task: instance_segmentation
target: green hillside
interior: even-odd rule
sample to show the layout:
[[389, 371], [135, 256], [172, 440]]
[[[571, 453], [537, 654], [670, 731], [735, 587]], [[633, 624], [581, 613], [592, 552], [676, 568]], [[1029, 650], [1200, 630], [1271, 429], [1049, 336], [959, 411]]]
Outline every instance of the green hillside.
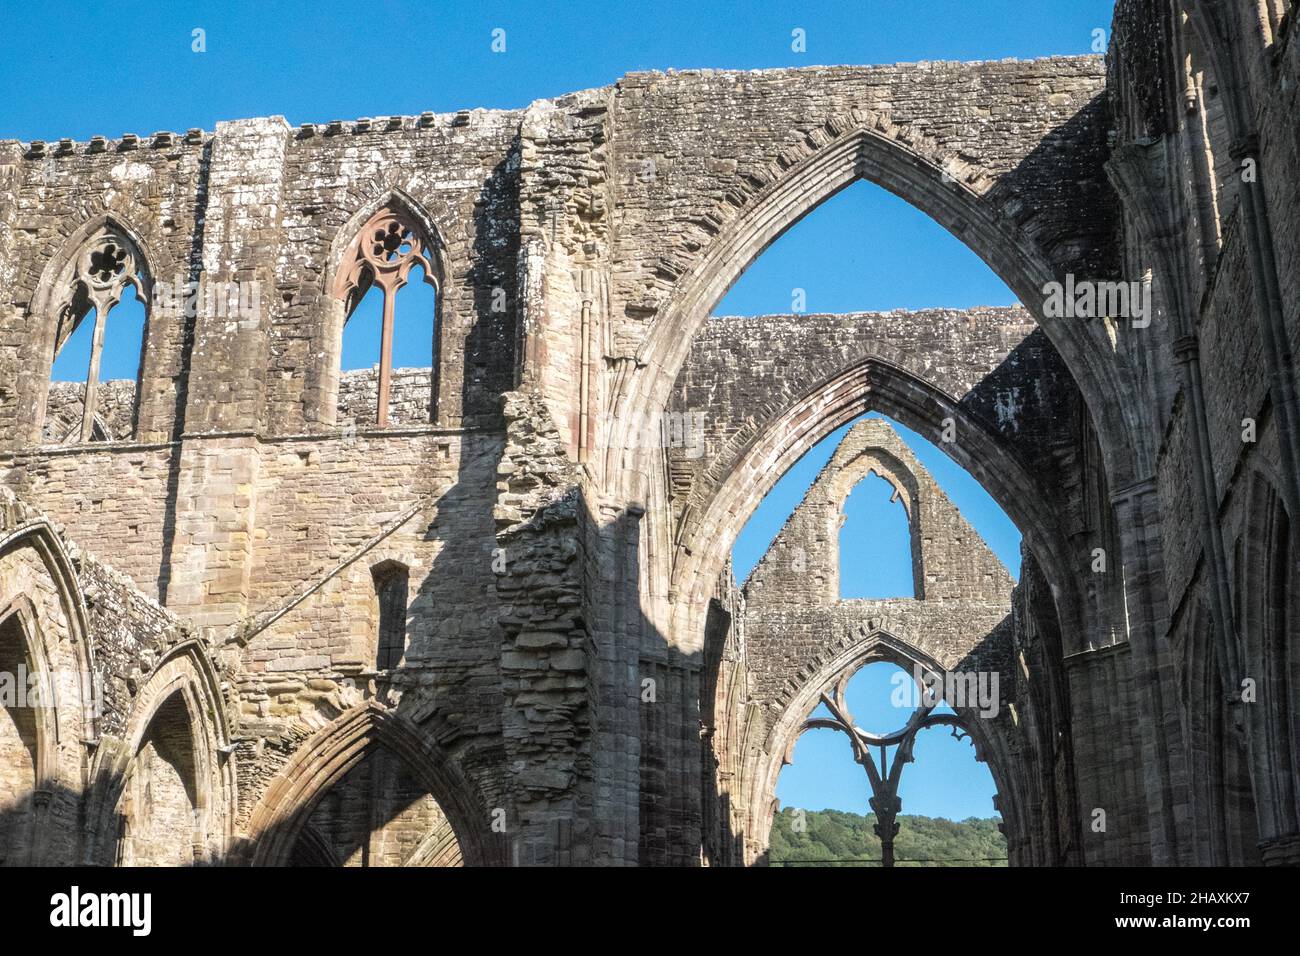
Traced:
[[[861, 815], [833, 810], [809, 811], [786, 809], [776, 815], [771, 834], [770, 862], [774, 865], [816, 865], [877, 866], [879, 861], [881, 854], [880, 842], [873, 830], [875, 814]], [[997, 828], [1001, 818], [969, 818], [960, 822], [930, 817], [899, 815], [900, 830], [895, 842], [896, 866], [1006, 866], [1006, 840]], [[801, 812], [804, 826], [798, 826]], [[995, 862], [985, 858], [1001, 858]]]

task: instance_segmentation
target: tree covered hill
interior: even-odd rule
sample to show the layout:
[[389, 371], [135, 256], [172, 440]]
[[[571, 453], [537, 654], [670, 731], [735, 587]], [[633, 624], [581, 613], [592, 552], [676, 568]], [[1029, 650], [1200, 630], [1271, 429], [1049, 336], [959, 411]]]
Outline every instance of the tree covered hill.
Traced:
[[[772, 828], [769, 860], [772, 865], [811, 865], [814, 860], [820, 865], [877, 866], [881, 857], [880, 841], [874, 832], [875, 814], [862, 815], [834, 810], [812, 811], [786, 809], [776, 814]], [[958, 822], [940, 818], [900, 815], [898, 819], [900, 830], [895, 842], [896, 866], [1006, 866], [1006, 839], [997, 828], [1001, 818], [971, 818]], [[934, 862], [912, 863], [908, 860], [925, 860]]]

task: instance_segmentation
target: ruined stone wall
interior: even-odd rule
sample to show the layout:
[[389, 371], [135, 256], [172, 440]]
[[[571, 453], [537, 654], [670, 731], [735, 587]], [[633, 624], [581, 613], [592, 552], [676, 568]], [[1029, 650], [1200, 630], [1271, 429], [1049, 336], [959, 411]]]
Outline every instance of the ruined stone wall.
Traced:
[[[1012, 776], [1036, 765], [1032, 751], [1023, 745], [1009, 715], [1023, 704], [1013, 669], [1015, 623], [1010, 615], [1013, 581], [887, 422], [871, 419], [854, 424], [736, 596], [729, 602], [737, 611], [717, 637], [724, 647], [705, 682], [717, 695], [713, 717], [719, 757], [716, 793], [705, 795], [709, 818], [725, 818], [731, 831], [744, 838], [746, 860], [760, 859], [766, 846], [767, 815], [779, 765], [821, 692], [880, 653], [906, 666], [919, 660], [950, 673], [998, 675], [998, 702], [993, 716], [980, 717], [973, 701], [955, 701], [970, 722], [981, 758], [995, 763], [1013, 845], [1032, 839], [1022, 823], [1021, 805], [1030, 797]], [[916, 597], [877, 600], [839, 598], [839, 534], [844, 503], [854, 486], [871, 472], [893, 484], [908, 515], [919, 589]], [[1023, 764], [1011, 769], [1013, 751]], [[1032, 841], [1040, 841], [1035, 820]]]
[[[10, 419], [5, 481], [152, 595], [190, 617], [215, 643], [234, 642], [242, 730], [256, 740], [299, 741], [298, 724], [320, 725], [371, 694], [403, 698], [420, 720], [433, 708], [450, 719], [442, 740], [475, 769], [484, 740], [500, 740], [501, 708], [493, 553], [496, 461], [501, 457], [500, 395], [516, 378], [512, 297], [516, 262], [513, 163], [517, 116], [480, 112], [291, 128], [278, 119], [224, 124], [213, 134], [27, 148], [7, 174], [0, 208], [9, 294], [0, 325], [26, 332], [2, 358], [34, 379], [0, 401]], [[66, 445], [64, 432], [80, 422], [80, 385], [58, 384], [42, 423], [40, 373], [53, 357], [48, 264], [103, 220], [136, 236], [153, 283], [254, 286], [258, 311], [251, 315], [186, 314], [160, 295], [151, 303], [138, 410], [132, 383], [109, 383], [99, 390], [107, 441]], [[374, 429], [374, 372], [337, 373], [341, 307], [329, 297], [343, 248], [366, 216], [385, 201], [419, 211], [439, 267], [438, 368], [395, 374], [389, 431]], [[408, 655], [401, 678], [376, 686], [371, 566], [389, 559], [409, 568]], [[271, 747], [266, 772], [249, 772], [239, 798], [247, 814], [288, 750]], [[44, 425], [59, 449], [42, 447], [31, 428]], [[482, 786], [504, 805], [501, 773]]]
[[[1241, 862], [1263, 846], [1283, 846], [1282, 858], [1295, 853], [1296, 813], [1233, 808], [1223, 793], [1243, 788], [1228, 765], [1243, 762], [1247, 747], [1294, 751], [1285, 731], [1268, 744], [1249, 738], [1263, 730], [1255, 721], [1283, 698], [1294, 701], [1296, 688], [1275, 683], [1269, 705], [1243, 708], [1232, 731], [1219, 711], [1225, 698], [1240, 710], [1240, 681], [1273, 666], [1254, 652], [1270, 624], [1248, 613], [1271, 587], [1250, 570], [1275, 543], [1257, 503], [1279, 494], [1294, 514], [1295, 421], [1288, 411], [1294, 387], [1300, 235], [1296, 209], [1297, 128], [1294, 119], [1300, 59], [1294, 40], [1294, 9], [1280, 19], [1274, 6], [1258, 3], [1180, 3], [1163, 0], [1123, 0], [1117, 5], [1111, 65], [1119, 132], [1111, 174], [1124, 185], [1124, 239], [1133, 268], [1155, 270], [1158, 321], [1132, 336], [1135, 360], [1168, 368], [1167, 385], [1156, 392], [1161, 440], [1152, 470], [1153, 490], [1158, 499], [1159, 554], [1166, 611], [1155, 620], [1152, 640], [1133, 645], [1134, 664], [1149, 660], [1138, 700], [1178, 701], [1179, 724], [1149, 731], [1147, 747], [1162, 747], [1170, 763], [1155, 777], [1145, 768], [1151, 854], [1157, 861]], [[1262, 798], [1276, 786], [1271, 771], [1257, 767], [1251, 785]], [[1214, 766], [1206, 762], [1206, 749], [1221, 748], [1222, 760]], [[1164, 47], [1160, 58], [1150, 56], [1152, 36]]]
[[[1045, 239], [1057, 230], [1080, 238], [1106, 214], [1106, 203], [1096, 201], [1105, 187], [1088, 174], [1088, 104], [1101, 93], [1104, 73], [1099, 58], [1051, 58], [1030, 63], [927, 63], [871, 68], [848, 67], [749, 72], [705, 71], [629, 74], [616, 87], [614, 124], [620, 174], [615, 224], [620, 277], [612, 290], [613, 314], [623, 316], [615, 336], [617, 352], [634, 351], [675, 280], [693, 267], [699, 248], [706, 247], [753, 196], [831, 135], [829, 131], [882, 114], [903, 138], [941, 158], [957, 178], [980, 183], [997, 182], [994, 192], [1018, 207], [1020, 216], [1035, 219], [1031, 230]], [[1081, 177], [1065, 188], [1060, 164], [1077, 164]]]
[[[1025, 664], [1031, 677], [1007, 681], [1025, 729], [989, 737], [1020, 862], [1193, 862], [1230, 811], [1233, 840], [1249, 849], [1254, 810], [1205, 802], [1195, 761], [1231, 722], [1187, 689], [1240, 678], [1276, 624], [1251, 580], [1275, 572], [1300, 499], [1291, 353], [1300, 344], [1297, 107], [1300, 67], [1291, 15], [1277, 23], [1215, 1], [1121, 0], [1109, 59], [630, 74], [615, 84], [505, 112], [479, 111], [290, 126], [277, 117], [220, 123], [214, 132], [0, 145], [0, 509], [6, 533], [32, 525], [0, 555], [0, 615], [27, 594], [47, 667], [94, 671], [101, 710], [62, 709], [3, 737], [13, 747], [58, 740], [8, 792], [36, 787], [4, 832], [49, 832], [44, 862], [290, 861], [325, 843], [355, 844], [359, 808], [392, 818], [378, 859], [559, 864], [742, 862], [766, 840], [728, 799], [756, 782], [739, 755], [761, 749], [771, 713], [823, 663], [890, 629], [945, 666]], [[780, 540], [743, 595], [732, 590], [725, 554], [770, 479], [830, 430], [874, 408], [935, 439], [948, 418], [958, 430], [951, 451], [1023, 527], [1032, 574], [1013, 605], [1009, 579], [933, 489], [914, 489], [922, 586], [917, 602], [838, 602], [830, 524], [791, 524], [816, 572], [793, 581]], [[783, 229], [857, 177], [891, 188], [970, 244], [1024, 300], [1026, 308], [707, 320], [726, 288]], [[425, 239], [440, 298], [436, 366], [395, 373], [388, 427], [375, 427], [376, 372], [340, 372], [345, 257], [360, 227], [382, 208], [408, 216]], [[77, 256], [106, 234], [134, 251], [148, 312], [140, 381], [101, 383], [92, 442], [80, 442], [82, 384], [47, 382]], [[1041, 314], [1044, 280], [1120, 274], [1153, 279], [1153, 324], [1060, 321]], [[305, 780], [373, 751], [396, 752], [409, 779], [383, 805], [358, 797], [325, 822]], [[1283, 772], [1254, 766], [1263, 856], [1287, 860], [1299, 844]], [[407, 575], [406, 648], [401, 667], [377, 668], [376, 568]], [[257, 291], [251, 314], [185, 308], [162, 293], [193, 282], [206, 291]], [[7, 658], [20, 657], [14, 615], [5, 626]], [[1086, 827], [1093, 809], [1109, 810], [1105, 834]], [[1259, 184], [1232, 180], [1254, 158]], [[29, 857], [38, 843], [26, 835], [8, 842]], [[139, 846], [113, 843], [124, 824]]]
[[[703, 327], [675, 384], [669, 411], [679, 414], [688, 439], [669, 449], [674, 487], [680, 506], [700, 506], [734, 464], [737, 451], [797, 400], [860, 363], [871, 361], [890, 364], [959, 404], [977, 424], [1000, 437], [1027, 468], [1065, 472], [1053, 453], [1055, 443], [1065, 444], [1059, 426], [1078, 392], [1056, 353], [1024, 309], [927, 310], [908, 312], [713, 318]], [[878, 410], [906, 416], [909, 409], [891, 404]], [[941, 429], [926, 437], [939, 442]], [[864, 396], [864, 407], [873, 404], [871, 396]]]
[[[1009, 648], [981, 647], [1010, 611], [1011, 577], [886, 422], [869, 419], [853, 427], [744, 584], [744, 626], [752, 692], [761, 700], [787, 697], [829, 652], [837, 651], [844, 635], [855, 630], [883, 631], [905, 640], [946, 669], [1003, 670], [1009, 662]], [[924, 585], [915, 598], [843, 599], [839, 596], [839, 535], [845, 498], [869, 468], [894, 485], [908, 512], [915, 567]]]
[[300, 844], [303, 852], [297, 863], [318, 866], [410, 866], [417, 858], [423, 844], [442, 833], [447, 825], [446, 818], [437, 804], [401, 764], [381, 752], [362, 763], [334, 787], [309, 818], [310, 840]]
[[907, 515], [915, 595], [902, 601], [940, 604], [986, 605], [1006, 609], [1012, 578], [886, 421], [868, 418], [852, 427], [744, 584], [748, 611], [772, 609], [806, 609], [840, 605], [840, 542], [846, 501], [859, 482], [874, 474], [888, 482]]

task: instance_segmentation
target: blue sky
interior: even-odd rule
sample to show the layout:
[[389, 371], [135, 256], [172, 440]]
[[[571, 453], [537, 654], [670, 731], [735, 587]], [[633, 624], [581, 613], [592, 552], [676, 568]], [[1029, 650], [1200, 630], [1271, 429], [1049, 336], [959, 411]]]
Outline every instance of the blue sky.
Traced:
[[[520, 108], [537, 99], [614, 82], [625, 72], [672, 68], [760, 68], [947, 59], [1003, 59], [1092, 52], [1096, 30], [1109, 30], [1113, 0], [833, 0], [815, 5], [661, 0], [652, 7], [618, 0], [555, 3], [437, 2], [142, 2], [104, 4], [54, 1], [0, 4], [0, 28], [7, 50], [0, 63], [0, 139], [72, 139], [214, 126], [220, 120], [279, 114], [293, 123], [467, 108]], [[877, 187], [860, 184], [835, 197], [779, 240], [743, 277], [716, 311], [719, 315], [788, 312], [794, 288], [805, 290], [809, 312], [1009, 304], [1015, 297], [971, 252], [925, 217]], [[991, 780], [964, 744], [939, 731], [925, 737], [905, 775], [904, 811], [957, 818], [991, 815]], [[907, 529], [866, 487], [851, 498], [844, 545], [846, 588], [856, 594], [901, 592], [911, 580], [898, 556]], [[820, 732], [801, 741], [777, 791], [785, 805], [866, 811], [865, 776], [850, 760], [844, 737]], [[1014, 575], [1019, 569], [1019, 534], [978, 484], [933, 446], [899, 428], [918, 456]], [[743, 532], [734, 550], [738, 577], [746, 574], [832, 452], [839, 432], [811, 452], [784, 477]], [[395, 365], [416, 365], [435, 319], [425, 288], [411, 287], [399, 299]], [[135, 376], [141, 312], [128, 301], [111, 314], [103, 378]], [[377, 360], [378, 297], [372, 294], [353, 318], [344, 367], [365, 367]], [[84, 379], [87, 331], [61, 353], [55, 378]], [[853, 684], [851, 702], [867, 714], [874, 678], [864, 673]], [[806, 36], [806, 52], [791, 49], [796, 28]], [[493, 52], [494, 30], [504, 30], [505, 52]], [[194, 30], [201, 30], [204, 50], [198, 53]]]
[[[537, 99], [610, 83], [628, 71], [672, 68], [758, 68], [949, 59], [993, 59], [1091, 52], [1094, 29], [1109, 29], [1113, 4], [1105, 0], [835, 0], [814, 5], [660, 0], [652, 6], [618, 0], [559, 2], [343, 2], [332, 0], [89, 3], [59, 0], [30, 3], [0, 3], [0, 32], [7, 48], [0, 62], [0, 138], [47, 139], [213, 127], [218, 120], [278, 114], [296, 122], [474, 108], [520, 108]], [[806, 53], [791, 50], [794, 29], [806, 31]], [[494, 29], [505, 29], [505, 53], [491, 51]], [[205, 52], [193, 52], [193, 30], [204, 30]]]

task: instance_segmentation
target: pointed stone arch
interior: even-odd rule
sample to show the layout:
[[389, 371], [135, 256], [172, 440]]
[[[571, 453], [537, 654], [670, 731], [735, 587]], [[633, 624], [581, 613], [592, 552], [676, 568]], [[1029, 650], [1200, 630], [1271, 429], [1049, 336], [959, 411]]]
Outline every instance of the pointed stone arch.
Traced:
[[1244, 705], [1261, 842], [1281, 840], [1293, 844], [1299, 839], [1296, 806], [1297, 706], [1300, 700], [1295, 681], [1300, 673], [1299, 627], [1295, 597], [1300, 590], [1291, 520], [1277, 483], [1255, 467], [1248, 476], [1245, 522], [1241, 537], [1243, 547], [1236, 577], [1242, 676], [1250, 681], [1250, 699]]
[[1179, 656], [1179, 693], [1188, 764], [1191, 822], [1196, 865], [1209, 866], [1257, 864], [1259, 835], [1244, 735], [1235, 729], [1232, 708], [1242, 706], [1241, 702], [1234, 703], [1225, 694], [1218, 642], [1211, 638], [1213, 627], [1204, 601], [1198, 597], [1181, 616], [1174, 639]]
[[315, 827], [308, 823], [301, 829], [290, 862], [295, 867], [339, 868], [343, 865], [334, 850]]
[[[51, 677], [37, 625], [37, 609], [28, 596], [20, 595], [0, 609], [0, 669], [11, 683], [6, 693], [24, 695], [22, 699], [0, 701], [0, 865], [29, 865], [39, 861], [41, 854], [41, 810], [55, 786], [54, 774], [58, 757], [55, 701], [50, 699]], [[39, 695], [40, 707], [24, 696], [34, 690]]]
[[[741, 767], [740, 818], [746, 837], [747, 863], [757, 859], [765, 852], [776, 806], [776, 786], [781, 770], [791, 762], [792, 749], [806, 720], [817, 707], [822, 691], [838, 682], [845, 682], [868, 664], [884, 661], [908, 670], [915, 666], [942, 677], [948, 673], [941, 663], [889, 629], [883, 621], [874, 627], [856, 627], [806, 666], [808, 677], [778, 700], [779, 711], [768, 721], [760, 745], [743, 754]], [[958, 709], [958, 717], [975, 747], [977, 759], [989, 766], [997, 792], [997, 802], [1008, 820], [1020, 813], [1005, 742], [986, 722]]]
[[[47, 660], [55, 657], [53, 641], [61, 638], [66, 641], [68, 652], [82, 675], [94, 675], [96, 671], [85, 603], [75, 568], [58, 535], [48, 521], [42, 518], [21, 525], [0, 535], [0, 575], [3, 571], [6, 558], [29, 549], [37, 557], [52, 587], [63, 617], [64, 634], [55, 634], [46, 613], [32, 613], [38, 625]], [[78, 721], [86, 724], [81, 739], [93, 741], [98, 737], [97, 716], [91, 701], [82, 699], [77, 710]]]
[[[97, 322], [103, 323], [103, 314], [130, 293], [146, 308], [132, 416], [132, 434], [138, 427], [139, 410], [154, 307], [155, 257], [141, 233], [124, 217], [108, 210], [94, 215], [74, 230], [45, 265], [28, 311], [28, 321], [33, 333], [24, 345], [25, 357], [20, 374], [19, 392], [36, 397], [26, 421], [20, 419], [19, 426], [29, 442], [38, 443], [46, 415], [51, 367], [58, 351], [91, 309], [97, 312]], [[112, 254], [116, 277], [95, 270], [95, 257], [103, 258], [107, 252]], [[92, 391], [82, 437], [84, 441], [92, 428], [96, 411]], [[92, 361], [98, 374], [98, 363], [92, 352]]]
[[248, 822], [243, 856], [251, 865], [270, 866], [287, 865], [297, 838], [317, 802], [379, 746], [391, 751], [412, 771], [443, 810], [467, 865], [504, 864], [504, 848], [497, 834], [491, 833], [489, 808], [446, 752], [406, 719], [371, 700], [343, 714], [305, 743], [290, 759], [260, 799]]
[[[1035, 240], [1032, 211], [976, 173], [971, 183], [952, 170], [956, 161], [924, 147], [924, 140], [881, 118], [857, 112], [851, 127], [828, 124], [823, 135], [804, 138], [798, 149], [785, 151], [776, 161], [771, 181], [739, 190], [738, 213], [720, 215], [716, 233], [701, 252], [684, 260], [690, 267], [670, 271], [678, 277], [658, 309], [654, 323], [636, 353], [634, 366], [621, 378], [607, 444], [606, 475], [612, 475], [626, 501], [643, 501], [650, 467], [644, 448], [629, 431], [659, 420], [696, 332], [735, 281], [775, 240], [815, 208], [861, 178], [883, 187], [921, 210], [968, 245], [1013, 290], [1048, 334], [1079, 386], [1103, 436], [1102, 448], [1124, 450], [1128, 425], [1106, 397], [1120, 393], [1122, 370], [1100, 325], [1093, 327], [1045, 315], [1043, 287], [1058, 278], [1062, 267]], [[1117, 452], [1107, 463], [1122, 484], [1132, 467]]]
[[403, 865], [410, 867], [432, 867], [437, 868], [464, 866], [463, 854], [454, 832], [449, 825], [442, 825], [424, 841]]
[[318, 336], [318, 347], [312, 351], [318, 357], [307, 383], [307, 412], [309, 419], [331, 426], [336, 423], [342, 350], [343, 329], [359, 299], [371, 287], [363, 274], [358, 272], [356, 258], [363, 228], [383, 217], [410, 226], [420, 241], [418, 260], [404, 263], [398, 284], [405, 284], [405, 274], [418, 263], [423, 268], [426, 282], [434, 287], [437, 297], [438, 319], [435, 331], [432, 401], [433, 417], [437, 419], [438, 369], [444, 350], [446, 322], [445, 309], [448, 298], [445, 293], [449, 258], [443, 232], [426, 209], [402, 189], [393, 187], [381, 191], [354, 210], [336, 231], [328, 249], [323, 276], [323, 320]]
[[98, 740], [98, 714], [95, 702], [100, 699], [99, 679], [95, 668], [84, 601], [74, 568], [57, 534], [44, 519], [24, 523], [0, 535], [0, 622], [21, 645], [28, 664], [35, 669], [42, 702], [35, 719], [30, 828], [32, 842], [26, 862], [37, 866], [74, 863], [81, 834], [75, 827], [86, 777], [87, 748]]
[[124, 804], [132, 777], [150, 740], [161, 730], [184, 739], [187, 762], [185, 784], [193, 818], [187, 850], [193, 849], [189, 862], [200, 863], [223, 861], [229, 850], [237, 804], [236, 768], [232, 757], [234, 729], [219, 673], [205, 644], [192, 638], [170, 648], [137, 693], [122, 739], [104, 738], [96, 753], [87, 805], [87, 817], [98, 822], [89, 831], [97, 838], [86, 845], [85, 862], [106, 866], [124, 858], [123, 838], [133, 839], [140, 822]]
[[671, 593], [675, 596], [673, 630], [684, 649], [700, 647], [708, 598], [746, 521], [776, 482], [801, 456], [836, 429], [869, 411], [878, 411], [925, 435], [937, 435], [945, 418], [955, 421], [959, 441], [936, 443], [948, 456], [980, 482], [1021, 531], [1030, 549], [1037, 555], [1056, 594], [1062, 620], [1076, 620], [1078, 595], [1070, 569], [1068, 540], [1047, 503], [1051, 499], [997, 432], [969, 412], [961, 402], [894, 364], [873, 356], [862, 360], [811, 388], [764, 428], [720, 453], [716, 471], [721, 480], [686, 518], [674, 554]]

